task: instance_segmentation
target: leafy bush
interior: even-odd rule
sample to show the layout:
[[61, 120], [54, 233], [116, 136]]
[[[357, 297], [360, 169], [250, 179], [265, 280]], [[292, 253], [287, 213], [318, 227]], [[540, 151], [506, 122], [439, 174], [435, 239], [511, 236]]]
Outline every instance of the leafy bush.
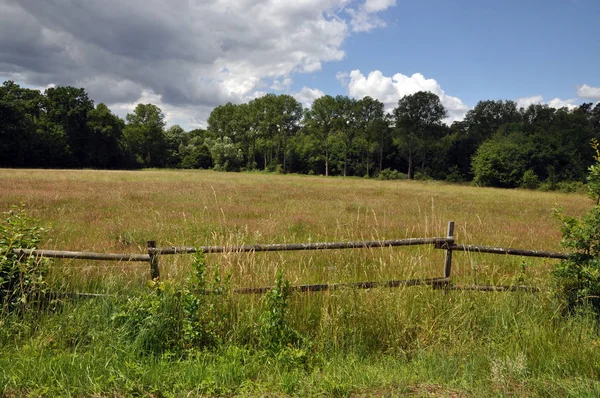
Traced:
[[383, 180], [403, 180], [408, 179], [408, 175], [389, 168], [388, 168], [381, 170], [381, 171], [378, 175], [378, 179]]
[[452, 183], [458, 183], [466, 181], [465, 177], [461, 172], [457, 165], [453, 165], [448, 171], [445, 178], [446, 181]]
[[24, 311], [33, 308], [47, 288], [45, 278], [47, 274], [49, 264], [47, 260], [13, 252], [13, 249], [34, 249], [41, 240], [45, 230], [38, 225], [38, 221], [28, 215], [23, 206], [19, 207], [14, 206], [8, 211], [2, 213], [3, 217], [0, 226], [0, 303], [2, 310], [10, 312], [17, 311]]
[[227, 327], [225, 323], [228, 313], [229, 298], [228, 294], [229, 279], [221, 280], [218, 267], [215, 267], [212, 281], [209, 277], [203, 253], [195, 255], [192, 266], [194, 270], [192, 277], [184, 287], [176, 286], [170, 283], [157, 281], [152, 282], [152, 290], [142, 295], [129, 299], [120, 312], [113, 315], [112, 319], [116, 326], [120, 328], [125, 338], [129, 339], [136, 350], [145, 354], [159, 354], [170, 353], [181, 354], [190, 349], [200, 349], [214, 347], [220, 343]]
[[538, 177], [533, 170], [529, 169], [523, 174], [521, 186], [522, 188], [531, 189], [536, 189], [540, 186], [540, 182]]
[[275, 286], [265, 294], [263, 312], [260, 321], [259, 337], [261, 346], [266, 349], [275, 352], [279, 352], [288, 347], [297, 346], [301, 341], [299, 333], [290, 326], [286, 318], [289, 294], [289, 281], [283, 279], [283, 275], [281, 271], [277, 275]]
[[569, 258], [560, 262], [554, 271], [554, 275], [557, 279], [559, 287], [569, 306], [573, 307], [585, 303], [590, 303], [600, 312], [600, 206], [595, 206], [580, 219], [565, 216], [560, 209], [556, 211], [556, 215], [562, 223], [561, 231], [563, 236], [561, 245], [574, 251]]
[[480, 186], [489, 186], [509, 188], [517, 187], [521, 185], [521, 179], [528, 168], [531, 156], [534, 151], [522, 133], [513, 133], [509, 136], [497, 135], [483, 143], [477, 150], [472, 160], [472, 169], [474, 177], [474, 184]]
[[561, 181], [556, 184], [556, 189], [561, 192], [566, 193], [585, 193], [586, 191], [586, 186], [580, 181]]
[[235, 171], [239, 170], [243, 158], [243, 154], [238, 144], [234, 144], [232, 140], [228, 137], [214, 139], [212, 140], [208, 139], [205, 141], [210, 151], [211, 156], [214, 163], [214, 169], [220, 171]]
[[421, 181], [429, 181], [433, 180], [433, 178], [425, 172], [419, 171], [414, 174], [414, 180]]

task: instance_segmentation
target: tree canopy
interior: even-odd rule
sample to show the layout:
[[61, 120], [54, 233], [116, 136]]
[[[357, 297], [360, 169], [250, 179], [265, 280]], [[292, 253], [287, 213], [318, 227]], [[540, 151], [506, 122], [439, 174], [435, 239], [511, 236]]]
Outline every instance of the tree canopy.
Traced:
[[95, 105], [84, 89], [66, 86], [52, 87], [43, 92], [22, 87], [7, 80], [0, 88], [0, 167], [136, 168], [140, 167], [211, 168], [230, 171], [253, 170], [348, 176], [430, 178], [473, 182], [479, 185], [505, 187], [532, 187], [540, 185], [553, 189], [563, 180], [584, 183], [595, 153], [589, 142], [600, 139], [600, 104], [587, 103], [573, 109], [559, 108], [538, 104], [519, 109], [513, 100], [481, 100], [462, 120], [447, 124], [448, 113], [437, 94], [423, 91], [404, 96], [393, 110], [386, 112], [383, 102], [370, 97], [356, 98], [325, 95], [315, 100], [306, 110], [293, 96], [269, 94], [241, 104], [228, 103], [214, 108], [207, 121], [206, 129], [197, 129], [187, 132], [177, 124], [167, 128], [163, 111], [154, 104], [139, 104], [123, 120], [102, 103]]

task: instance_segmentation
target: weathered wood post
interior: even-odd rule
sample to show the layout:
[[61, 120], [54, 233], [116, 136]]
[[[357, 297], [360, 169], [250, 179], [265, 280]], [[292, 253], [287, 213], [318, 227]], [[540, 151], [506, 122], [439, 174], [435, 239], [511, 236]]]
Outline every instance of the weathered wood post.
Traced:
[[147, 241], [148, 253], [150, 257], [149, 263], [150, 263], [151, 280], [155, 280], [160, 277], [158, 257], [158, 253], [156, 251], [156, 241]]
[[[450, 240], [446, 244], [445, 266], [444, 273], [444, 277], [449, 279], [451, 275], [452, 261], [452, 247], [454, 244], [454, 221], [450, 221], [448, 224], [447, 238]], [[450, 284], [450, 281], [447, 282]]]

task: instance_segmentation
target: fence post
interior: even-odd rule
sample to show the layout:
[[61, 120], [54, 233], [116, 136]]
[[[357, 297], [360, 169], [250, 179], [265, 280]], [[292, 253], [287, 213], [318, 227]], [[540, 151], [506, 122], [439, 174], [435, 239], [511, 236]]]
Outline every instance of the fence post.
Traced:
[[454, 244], [454, 221], [450, 221], [448, 224], [447, 238], [452, 240], [446, 244], [447, 246], [445, 260], [444, 278], [450, 278], [451, 274], [452, 262], [452, 247]]
[[148, 253], [150, 257], [149, 263], [150, 263], [151, 280], [159, 279], [160, 275], [159, 268], [158, 255], [154, 249], [156, 248], [156, 242], [154, 241], [147, 241]]

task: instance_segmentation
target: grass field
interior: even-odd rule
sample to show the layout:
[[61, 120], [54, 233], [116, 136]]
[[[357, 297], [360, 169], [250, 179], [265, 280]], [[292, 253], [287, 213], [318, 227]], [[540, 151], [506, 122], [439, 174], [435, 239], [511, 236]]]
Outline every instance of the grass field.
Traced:
[[[54, 289], [112, 294], [113, 298], [62, 304], [59, 311], [43, 311], [30, 318], [3, 317], [0, 354], [0, 395], [128, 396], [137, 394], [159, 396], [217, 395], [274, 396], [282, 395], [365, 396], [421, 395], [425, 396], [556, 395], [596, 396], [600, 391], [600, 352], [596, 319], [584, 312], [565, 316], [562, 304], [553, 294], [551, 272], [554, 260], [454, 253], [452, 282], [526, 284], [541, 287], [542, 293], [490, 293], [434, 290], [424, 287], [359, 291], [348, 289], [330, 292], [290, 295], [285, 320], [302, 340], [274, 353], [259, 347], [266, 300], [260, 295], [207, 299], [218, 342], [205, 349], [171, 350], [142, 354], [136, 344], [141, 338], [115, 322], [135, 297], [148, 296], [148, 264], [94, 263], [78, 260], [59, 260], [52, 265], [48, 281]], [[200, 171], [152, 171], [0, 170], [0, 209], [21, 203], [51, 231], [42, 248], [108, 252], [145, 253], [146, 240], [156, 240], [159, 246], [186, 246], [261, 243], [340, 241], [445, 236], [448, 220], [456, 221], [456, 242], [546, 250], [560, 250], [559, 222], [552, 217], [553, 209], [561, 206], [568, 215], [581, 215], [594, 204], [584, 195], [481, 188], [425, 182]], [[230, 287], [272, 286], [279, 270], [291, 284], [349, 282], [443, 276], [443, 252], [429, 247], [305, 252], [206, 255], [207, 267], [231, 278]], [[192, 256], [161, 256], [161, 278], [174, 286], [185, 284], [192, 272]]]

